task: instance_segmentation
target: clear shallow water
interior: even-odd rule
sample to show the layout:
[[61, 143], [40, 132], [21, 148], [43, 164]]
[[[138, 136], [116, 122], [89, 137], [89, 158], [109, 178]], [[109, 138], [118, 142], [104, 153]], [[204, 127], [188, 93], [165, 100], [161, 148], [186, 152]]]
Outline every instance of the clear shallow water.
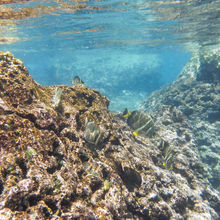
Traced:
[[220, 20], [220, 1], [148, 1], [144, 0], [128, 1], [102, 0], [96, 1], [62, 0], [50, 1], [27, 1], [11, 0], [9, 4], [2, 4], [8, 1], [3, 0], [0, 7], [0, 50], [10, 51], [24, 62], [33, 78], [38, 82], [44, 85], [62, 84], [71, 85], [72, 76], [79, 75], [88, 87], [97, 89], [108, 97], [111, 101], [110, 109], [114, 111], [122, 111], [125, 107], [136, 109], [141, 101], [151, 92], [173, 81], [189, 59], [193, 51], [206, 47], [214, 47], [219, 44]]

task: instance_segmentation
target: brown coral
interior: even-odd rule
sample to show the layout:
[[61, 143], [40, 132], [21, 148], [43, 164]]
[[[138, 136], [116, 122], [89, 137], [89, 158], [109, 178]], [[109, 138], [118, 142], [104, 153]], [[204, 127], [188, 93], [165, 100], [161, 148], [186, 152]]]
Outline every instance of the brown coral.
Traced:
[[[198, 169], [200, 162], [193, 139], [190, 135], [190, 127], [184, 119], [183, 115], [174, 108], [165, 108], [158, 112], [155, 123], [156, 136], [151, 138], [134, 137], [129, 127], [122, 121], [108, 111], [108, 100], [96, 90], [92, 90], [83, 85], [73, 87], [61, 86], [44, 87], [38, 84], [32, 79], [23, 63], [15, 58], [9, 53], [0, 53], [0, 60], [0, 168], [0, 219], [11, 218], [30, 219], [34, 217], [41, 219], [71, 219], [75, 218], [108, 219], [122, 218], [139, 219], [153, 219], [186, 218], [194, 214], [200, 217], [207, 216], [214, 219], [218, 218], [219, 197], [207, 187], [207, 183]], [[85, 136], [86, 125], [88, 121], [93, 122], [104, 130], [103, 137], [100, 148], [90, 148]], [[173, 165], [171, 170], [164, 168], [159, 160], [162, 154], [161, 143], [163, 135], [163, 141], [168, 143], [179, 156], [172, 160]], [[63, 93], [59, 102], [62, 107], [62, 112], [53, 105], [53, 99], [55, 88], [61, 88]], [[175, 132], [181, 127], [181, 132]], [[206, 197], [204, 202], [204, 193]]]

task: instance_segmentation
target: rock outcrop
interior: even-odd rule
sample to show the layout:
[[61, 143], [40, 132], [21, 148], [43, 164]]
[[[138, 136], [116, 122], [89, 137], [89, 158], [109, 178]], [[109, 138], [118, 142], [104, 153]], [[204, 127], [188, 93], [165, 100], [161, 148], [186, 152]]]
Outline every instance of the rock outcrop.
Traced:
[[202, 160], [206, 165], [206, 169], [209, 180], [216, 189], [220, 192], [220, 116], [220, 50], [213, 50], [215, 51], [202, 52], [196, 53], [184, 68], [177, 80], [170, 85], [162, 89], [151, 94], [143, 104], [142, 108], [149, 112], [155, 112], [163, 105], [169, 105], [174, 106], [184, 113], [184, 114], [188, 119], [192, 127], [197, 147], [200, 153]]
[[220, 211], [220, 199], [207, 180], [205, 169], [201, 162], [192, 132], [192, 128], [183, 114], [177, 108], [166, 106], [151, 115], [154, 120], [154, 136], [147, 138], [132, 135], [132, 131], [120, 117], [109, 112], [108, 107], [109, 101], [97, 91], [89, 89], [83, 85], [77, 85], [73, 87], [63, 86], [44, 87], [34, 81], [21, 61], [16, 59], [9, 53], [0, 53], [0, 60], [0, 215], [0, 219], [219, 219]]

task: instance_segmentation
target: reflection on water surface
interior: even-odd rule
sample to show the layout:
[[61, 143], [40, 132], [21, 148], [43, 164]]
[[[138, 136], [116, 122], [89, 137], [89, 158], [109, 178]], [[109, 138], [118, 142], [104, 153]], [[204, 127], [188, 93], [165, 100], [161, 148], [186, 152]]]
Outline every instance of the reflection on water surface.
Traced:
[[[114, 45], [129, 44], [137, 45], [138, 44], [150, 46], [165, 45], [173, 46], [184, 45], [188, 47], [193, 45], [195, 46], [214, 45], [219, 43], [220, 25], [220, 1], [204, 1], [197, 0], [175, 1], [148, 1], [144, 0], [128, 1], [110, 1], [64, 0], [39, 1], [31, 0], [2, 0], [0, 4], [0, 23], [1, 27], [0, 38], [1, 43], [9, 43], [19, 40], [30, 40], [34, 36], [22, 36], [18, 33], [16, 37], [15, 30], [22, 32], [23, 25], [27, 25], [30, 29], [39, 28], [39, 23], [51, 30], [49, 34], [54, 37], [56, 36], [69, 39], [73, 35], [99, 31], [100, 35], [96, 35], [97, 40], [104, 40]], [[57, 23], [56, 15], [60, 19]], [[42, 17], [42, 21], [39, 21], [39, 17]], [[6, 32], [5, 26], [9, 26]], [[52, 22], [54, 18], [56, 22]], [[65, 31], [61, 30], [65, 27]], [[46, 15], [50, 17], [45, 18]]]

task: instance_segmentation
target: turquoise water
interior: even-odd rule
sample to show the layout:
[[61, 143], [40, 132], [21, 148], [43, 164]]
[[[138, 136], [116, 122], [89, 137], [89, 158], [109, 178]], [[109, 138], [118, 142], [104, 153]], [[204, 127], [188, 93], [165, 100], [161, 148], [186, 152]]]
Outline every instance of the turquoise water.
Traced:
[[1, 23], [0, 30], [0, 50], [9, 51], [24, 62], [33, 78], [39, 83], [45, 85], [63, 84], [70, 85], [73, 77], [78, 74], [88, 87], [97, 89], [111, 100], [110, 111], [122, 111], [126, 107], [136, 109], [139, 105], [151, 92], [160, 88], [175, 80], [180, 71], [190, 58], [192, 53], [198, 49], [219, 43], [220, 24], [218, 15], [220, 1], [148, 1], [144, 0], [126, 1], [106, 0], [92, 1], [81, 0], [31, 1], [22, 1], [17, 0], [10, 4], [1, 4], [1, 11], [9, 11], [6, 15], [1, 13], [0, 19]]

